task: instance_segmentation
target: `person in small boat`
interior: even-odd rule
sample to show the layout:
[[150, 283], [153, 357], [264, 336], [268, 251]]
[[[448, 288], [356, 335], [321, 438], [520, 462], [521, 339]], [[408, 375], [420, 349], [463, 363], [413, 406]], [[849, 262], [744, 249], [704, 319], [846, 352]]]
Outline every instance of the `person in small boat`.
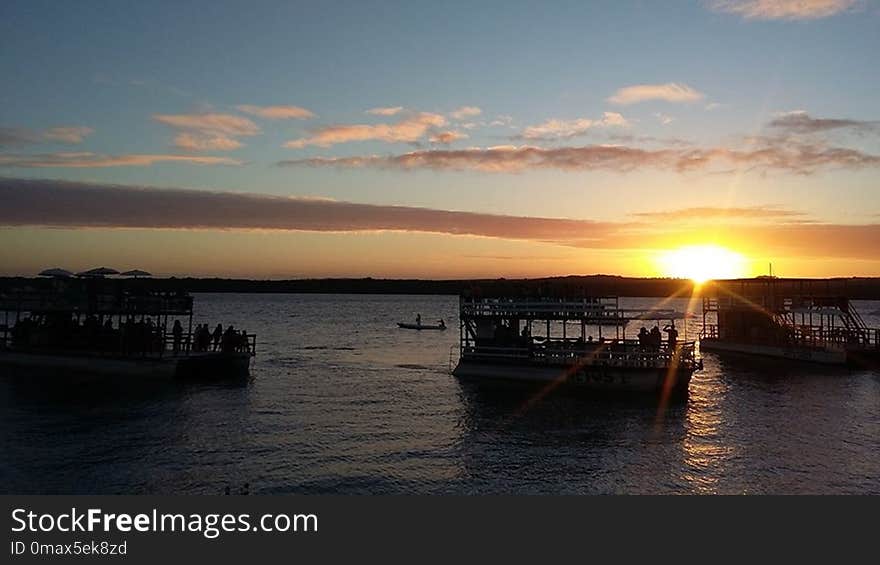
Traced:
[[218, 323], [214, 330], [212, 335], [213, 341], [213, 348], [216, 352], [220, 347], [221, 340], [223, 336], [223, 329], [222, 324]]
[[421, 317], [420, 313], [417, 313], [416, 320], [416, 324], [417, 326], [421, 326]]
[[674, 350], [677, 340], [678, 336], [678, 332], [673, 321], [665, 326], [663, 331], [668, 333], [667, 340], [667, 345], [670, 350]]
[[173, 350], [174, 354], [178, 354], [180, 352], [182, 339], [183, 329], [181, 324], [179, 320], [175, 320], [172, 330], [173, 340]]
[[437, 322], [439, 323], [439, 327], [444, 329], [446, 328], [445, 321], [442, 319], [441, 319]]

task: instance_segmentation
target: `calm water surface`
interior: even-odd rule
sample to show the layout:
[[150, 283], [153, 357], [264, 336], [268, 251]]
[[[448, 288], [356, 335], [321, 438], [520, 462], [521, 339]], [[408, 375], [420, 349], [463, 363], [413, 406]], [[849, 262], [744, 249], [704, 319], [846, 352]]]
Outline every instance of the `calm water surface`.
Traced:
[[[704, 371], [694, 376], [687, 401], [662, 408], [654, 403], [550, 395], [540, 398], [523, 391], [478, 389], [449, 376], [450, 348], [458, 342], [456, 296], [218, 295], [196, 296], [197, 322], [230, 322], [258, 335], [258, 352], [248, 384], [139, 387], [84, 381], [0, 378], [0, 491], [7, 493], [110, 493], [219, 494], [228, 486], [235, 492], [248, 482], [251, 493], [869, 493], [880, 493], [880, 375], [872, 371], [850, 372], [781, 363], [722, 359], [706, 354]], [[443, 316], [451, 330], [442, 333], [398, 330], [395, 321], [412, 319], [418, 311], [426, 322]], [[876, 311], [880, 304], [860, 303], [861, 313]], [[653, 300], [627, 299], [629, 306], [649, 305]], [[880, 325], [878, 317], [865, 316], [870, 325]]]

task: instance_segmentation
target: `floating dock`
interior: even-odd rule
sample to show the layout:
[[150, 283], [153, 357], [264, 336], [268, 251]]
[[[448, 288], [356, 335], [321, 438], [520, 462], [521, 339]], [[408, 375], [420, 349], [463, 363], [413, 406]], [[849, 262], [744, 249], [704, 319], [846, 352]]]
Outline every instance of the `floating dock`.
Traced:
[[623, 310], [617, 297], [553, 298], [478, 298], [461, 296], [460, 301], [460, 329], [459, 362], [452, 373], [458, 377], [481, 382], [514, 382], [618, 392], [686, 392], [693, 373], [702, 367], [695, 353], [695, 342], [675, 339], [675, 335], [663, 342], [648, 343], [644, 340], [627, 338], [627, 325], [634, 321], [667, 320], [674, 328], [674, 320], [683, 316], [671, 310]]
[[831, 365], [872, 366], [880, 362], [880, 330], [868, 327], [850, 300], [846, 279], [794, 279], [770, 277], [759, 277], [754, 279], [721, 280], [710, 283], [702, 298], [703, 327], [700, 337], [700, 351], [763, 356]]

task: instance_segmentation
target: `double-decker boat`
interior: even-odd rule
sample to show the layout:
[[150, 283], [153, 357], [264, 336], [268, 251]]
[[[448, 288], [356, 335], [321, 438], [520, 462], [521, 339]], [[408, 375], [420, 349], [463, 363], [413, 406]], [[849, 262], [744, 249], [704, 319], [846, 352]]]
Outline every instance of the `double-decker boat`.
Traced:
[[[557, 298], [482, 298], [461, 296], [460, 301], [460, 329], [459, 362], [452, 373], [458, 377], [486, 382], [506, 381], [624, 392], [686, 392], [693, 373], [703, 367], [696, 354], [694, 341], [678, 340], [674, 321], [685, 316], [672, 310], [626, 310], [621, 308], [617, 297]], [[626, 338], [627, 326], [633, 321], [656, 322], [666, 320], [667, 340], [647, 338], [652, 335], [659, 338], [661, 330], [657, 324], [651, 333], [641, 331], [638, 339]]]
[[193, 297], [186, 292], [156, 292], [139, 280], [108, 279], [99, 276], [77, 279], [61, 277], [0, 293], [0, 374], [35, 374], [57, 376], [80, 374], [103, 376], [169, 379], [202, 379], [239, 378], [248, 376], [251, 357], [255, 355], [257, 336], [237, 331], [231, 326], [212, 334], [207, 325], [193, 329]]
[[703, 327], [700, 339], [701, 351], [780, 358], [828, 365], [877, 366], [880, 362], [880, 329], [868, 327], [849, 298], [850, 292], [846, 279], [794, 279], [765, 276], [752, 279], [718, 280], [711, 283], [702, 296]]

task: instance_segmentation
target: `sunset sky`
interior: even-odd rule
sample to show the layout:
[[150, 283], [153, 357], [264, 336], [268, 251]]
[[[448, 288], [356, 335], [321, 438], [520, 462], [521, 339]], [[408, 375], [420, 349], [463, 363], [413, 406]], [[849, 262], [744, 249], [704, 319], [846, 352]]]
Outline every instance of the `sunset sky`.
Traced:
[[772, 260], [775, 273], [788, 276], [880, 275], [880, 4], [874, 0], [736, 0], [564, 2], [74, 2], [5, 0], [0, 12], [0, 275], [31, 275], [47, 267], [145, 269], [155, 274], [265, 278], [344, 276], [448, 278], [583, 274], [678, 275], [682, 263], [704, 260], [687, 249], [720, 250], [707, 260], [738, 261], [734, 275], [762, 275]]

